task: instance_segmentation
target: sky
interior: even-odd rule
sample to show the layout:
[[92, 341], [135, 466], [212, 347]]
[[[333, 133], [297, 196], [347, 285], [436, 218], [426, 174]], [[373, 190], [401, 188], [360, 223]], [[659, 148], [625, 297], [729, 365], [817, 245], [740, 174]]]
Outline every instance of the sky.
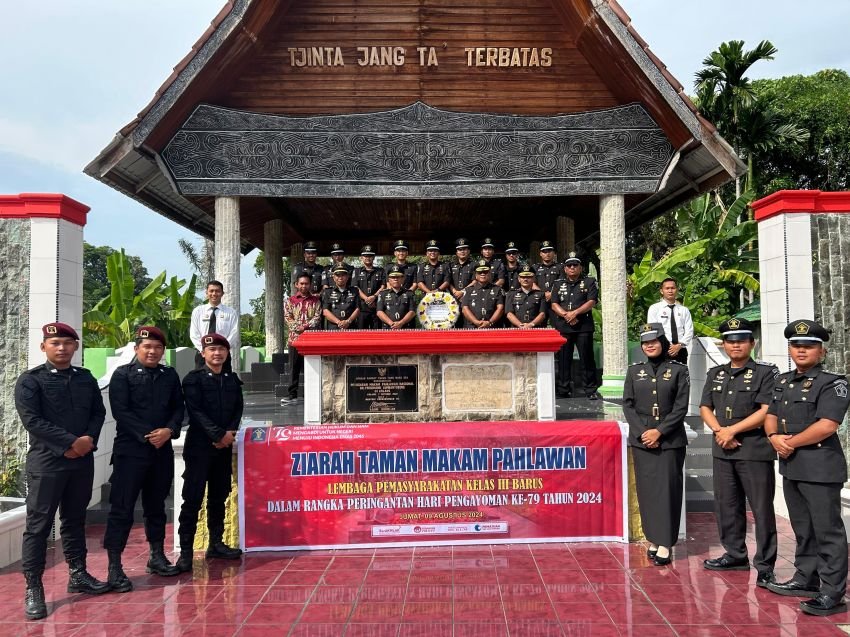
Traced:
[[[140, 256], [152, 276], [164, 270], [171, 276], [189, 277], [192, 271], [176, 244], [181, 237], [200, 244], [197, 236], [81, 172], [110, 141], [118, 130], [135, 117], [225, 4], [223, 0], [40, 0], [26, 3], [7, 0], [0, 5], [4, 33], [0, 41], [0, 177], [0, 193], [60, 192], [91, 206], [84, 240], [95, 245], [108, 245]], [[825, 68], [850, 69], [850, 50], [845, 40], [850, 18], [850, 1], [836, 0], [803, 3], [793, 0], [620, 0], [640, 34], [689, 92], [702, 60], [723, 41], [742, 38], [750, 49], [766, 38], [780, 50], [775, 61], [754, 65], [749, 77], [758, 78], [812, 73]], [[261, 293], [264, 281], [253, 274], [254, 251], [242, 259], [242, 312], [250, 311], [247, 301]]]

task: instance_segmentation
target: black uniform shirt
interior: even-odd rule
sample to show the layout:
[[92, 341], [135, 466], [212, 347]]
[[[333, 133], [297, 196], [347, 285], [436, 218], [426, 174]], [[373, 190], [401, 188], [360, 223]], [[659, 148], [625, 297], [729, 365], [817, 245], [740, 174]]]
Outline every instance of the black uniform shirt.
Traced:
[[475, 268], [475, 263], [470, 259], [462, 264], [456, 259], [451, 262], [450, 271], [450, 281], [452, 286], [456, 289], [461, 290], [465, 288], [474, 280]]
[[116, 421], [116, 435], [113, 453], [139, 457], [148, 457], [160, 452], [171, 453], [171, 443], [167, 442], [158, 450], [145, 439], [145, 435], [158, 428], [170, 428], [172, 438], [179, 438], [184, 414], [184, 404], [180, 381], [176, 371], [172, 368], [159, 365], [154, 368], [146, 368], [137, 361], [117, 367], [114, 371], [109, 384], [109, 400], [112, 413]]
[[[415, 298], [413, 293], [408, 290], [403, 289], [397, 293], [391, 289], [386, 289], [380, 293], [377, 303], [377, 310], [385, 312], [394, 322], [402, 319], [411, 311], [415, 311]], [[413, 328], [416, 322], [412, 320], [403, 326], [406, 328]], [[389, 325], [382, 322], [382, 328], [390, 329]]]
[[688, 411], [690, 382], [687, 365], [668, 360], [661, 363], [656, 369], [650, 361], [635, 363], [629, 366], [625, 381], [623, 399], [623, 411], [629, 426], [629, 445], [644, 448], [640, 438], [644, 431], [654, 428], [658, 429], [662, 434], [659, 441], [662, 449], [687, 446], [684, 418]]
[[[498, 306], [503, 306], [505, 302], [504, 294], [501, 288], [496, 286], [492, 283], [482, 285], [476, 281], [466, 292], [462, 301], [462, 307], [468, 307], [477, 320], [488, 320], [492, 317]], [[464, 317], [465, 327], [474, 327], [476, 326]]]
[[[598, 287], [595, 278], [585, 276], [572, 281], [565, 277], [557, 280], [553, 286], [550, 302], [553, 304], [557, 303], [563, 310], [575, 310], [590, 300], [598, 301]], [[594, 332], [594, 324], [591, 310], [576, 317], [577, 323], [573, 325], [569, 325], [560, 317], [553, 314], [553, 325], [562, 332]]]
[[[322, 274], [322, 287], [334, 287], [333, 275], [333, 271], [336, 267], [336, 263], [332, 263], [331, 265], [325, 268]], [[342, 266], [349, 272], [349, 283], [351, 282], [351, 278], [355, 267], [343, 262]]]
[[564, 269], [560, 263], [555, 262], [550, 265], [541, 262], [531, 266], [536, 278], [536, 284], [542, 291], [547, 292], [551, 291], [556, 280], [563, 276]]
[[183, 389], [189, 420], [184, 453], [198, 455], [215, 452], [214, 443], [219, 441], [228, 431], [233, 431], [239, 428], [243, 410], [242, 382], [236, 374], [224, 372], [216, 375], [206, 366], [189, 372], [183, 379]]
[[428, 262], [419, 264], [417, 272], [417, 282], [425, 284], [429, 291], [433, 291], [439, 289], [445, 282], [449, 280], [449, 269], [446, 263], [440, 262], [436, 265], [432, 265]]
[[503, 288], [506, 292], [509, 291], [520, 289], [519, 278], [519, 274], [521, 267], [518, 263], [515, 268], [512, 269], [506, 264], [503, 269], [503, 274], [505, 282]]
[[73, 366], [65, 370], [57, 370], [50, 362], [46, 362], [21, 374], [17, 381], [15, 389], [15, 404], [24, 427], [29, 434], [29, 446], [26, 468], [28, 472], [48, 472], [73, 470], [80, 467], [82, 462], [93, 463], [93, 452], [82, 458], [71, 459], [63, 457], [79, 436], [91, 436], [96, 447], [105, 416], [105, 410], [100, 390], [95, 379], [87, 369]]
[[505, 278], [505, 266], [500, 258], [494, 257], [489, 260], [484, 259], [490, 267], [491, 279], [493, 283]]
[[360, 298], [356, 287], [349, 286], [342, 290], [334, 286], [323, 291], [321, 295], [322, 310], [328, 309], [338, 320], [345, 320], [351, 317], [352, 313], [359, 307]]
[[[547, 313], [547, 305], [545, 299], [545, 294], [539, 290], [530, 290], [527, 294], [524, 290], [520, 289], [507, 292], [506, 295], [505, 309], [506, 313], [512, 313], [523, 323], [529, 323], [533, 320], [542, 312]], [[545, 325], [545, 321], [540, 326]]]
[[296, 280], [303, 274], [307, 274], [311, 277], [312, 287], [312, 293], [320, 292], [323, 282], [325, 267], [316, 263], [311, 265], [303, 261], [296, 264], [292, 271], [291, 284], [291, 288], [294, 293]]
[[[749, 360], [744, 367], [733, 369], [729, 363], [712, 368], [708, 373], [701, 400], [700, 406], [706, 406], [714, 411], [719, 424], [723, 427], [733, 425], [759, 410], [761, 405], [769, 405], [773, 394], [774, 379], [779, 373], [778, 368], [771, 364]], [[772, 461], [777, 455], [764, 433], [763, 426], [735, 435], [740, 446], [733, 449], [723, 449], [714, 440], [713, 457], [743, 460]]]
[[[357, 267], [354, 271], [352, 282], [352, 286], [356, 287], [366, 295], [371, 296], [377, 292], [386, 282], [386, 278], [385, 271], [381, 268], [375, 268], [368, 270], [364, 267]], [[361, 312], [375, 313], [377, 307], [368, 305], [366, 302], [360, 299], [359, 305]]]
[[[767, 413], [777, 417], [779, 434], [799, 434], [822, 417], [841, 424], [848, 407], [848, 382], [844, 376], [825, 371], [821, 365], [817, 365], [801, 375], [795, 370], [779, 375], [775, 382], [773, 396]], [[818, 443], [799, 448], [787, 459], [779, 459], [779, 472], [788, 479], [822, 483], [841, 483], [847, 481], [847, 469], [842, 447], [837, 433]]]

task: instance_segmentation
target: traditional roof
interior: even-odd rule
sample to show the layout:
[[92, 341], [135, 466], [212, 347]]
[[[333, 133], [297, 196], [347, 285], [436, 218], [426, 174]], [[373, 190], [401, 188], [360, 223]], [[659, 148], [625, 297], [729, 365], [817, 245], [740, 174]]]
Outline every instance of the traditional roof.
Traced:
[[[203, 235], [213, 236], [212, 197], [182, 196], [163, 165], [161, 151], [199, 104], [216, 102], [233, 73], [251, 57], [262, 53], [264, 34], [285, 19], [295, 2], [280, 0], [235, 0], [226, 3], [208, 28], [136, 118], [121, 129], [109, 145], [85, 168], [85, 172], [171, 219]], [[552, 0], [551, 4], [578, 47], [621, 104], [633, 103], [636, 97], [660, 125], [676, 150], [658, 191], [648, 196], [627, 196], [627, 225], [632, 228], [746, 171], [743, 164], [709, 121], [702, 117], [679, 83], [636, 31], [626, 11], [614, 0]], [[312, 229], [285, 212], [280, 202], [258, 198], [243, 202], [243, 250], [262, 245], [262, 223], [271, 219], [284, 217], [288, 243], [300, 242]], [[583, 233], [585, 239], [595, 234], [590, 226]]]

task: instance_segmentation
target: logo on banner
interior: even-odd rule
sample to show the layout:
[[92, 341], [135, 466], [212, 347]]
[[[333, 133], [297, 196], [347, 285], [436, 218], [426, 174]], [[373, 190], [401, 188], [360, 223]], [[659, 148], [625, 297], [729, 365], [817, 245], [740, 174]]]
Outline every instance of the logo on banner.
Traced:
[[278, 427], [274, 428], [272, 437], [274, 441], [286, 441], [290, 439], [292, 433], [290, 427]]
[[267, 430], [264, 428], [256, 428], [251, 431], [251, 436], [250, 440], [254, 443], [262, 443], [266, 441], [267, 435]]

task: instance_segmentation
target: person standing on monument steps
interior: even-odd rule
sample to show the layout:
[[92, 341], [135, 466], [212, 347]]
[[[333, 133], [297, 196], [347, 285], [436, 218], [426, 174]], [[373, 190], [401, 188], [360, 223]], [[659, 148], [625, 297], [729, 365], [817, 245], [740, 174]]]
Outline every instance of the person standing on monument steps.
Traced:
[[666, 338], [661, 323], [645, 324], [639, 336], [643, 352], [648, 360], [630, 365], [627, 370], [623, 396], [623, 411], [629, 426], [628, 443], [632, 451], [637, 496], [644, 535], [650, 544], [646, 555], [658, 566], [671, 564], [671, 549], [678, 540], [683, 494], [683, 471], [687, 441], [684, 419], [688, 410], [690, 382], [687, 367], [668, 358], [669, 343]]
[[752, 562], [757, 572], [756, 586], [763, 587], [774, 580], [774, 569], [777, 553], [777, 533], [773, 502], [775, 487], [774, 461], [776, 453], [765, 436], [763, 427], [778, 370], [775, 365], [753, 361], [750, 357], [754, 346], [753, 325], [744, 319], [732, 318], [722, 323], [719, 328], [729, 363], [717, 366], [708, 371], [700, 405], [700, 414], [704, 422], [714, 433], [713, 454], [713, 479], [716, 519], [721, 542], [726, 552], [721, 557], [704, 560], [704, 568], [717, 571], [750, 570], [746, 543], [747, 523], [746, 505], [748, 501], [754, 517], [757, 549]]
[[490, 275], [491, 269], [486, 260], [482, 259], [475, 263], [475, 280], [463, 296], [462, 304], [462, 312], [465, 328], [475, 328], [479, 329], [497, 327], [503, 317], [505, 300], [503, 290], [490, 281]]
[[690, 310], [677, 301], [678, 291], [678, 285], [675, 279], [668, 278], [663, 280], [660, 287], [662, 300], [650, 306], [647, 317], [647, 323], [660, 323], [664, 326], [665, 334], [670, 343], [669, 354], [670, 358], [684, 364], [688, 362], [688, 352], [694, 337], [694, 330]]
[[22, 544], [22, 569], [26, 580], [25, 613], [28, 619], [42, 619], [48, 615], [42, 578], [46, 562], [47, 541], [58, 509], [63, 552], [71, 573], [67, 588], [68, 593], [102, 594], [110, 590], [109, 584], [95, 579], [86, 569], [87, 551], [85, 533], [86, 510], [92, 495], [94, 472], [94, 452], [105, 417], [105, 409], [97, 382], [88, 370], [70, 364], [79, 346], [79, 336], [70, 325], [56, 322], [42, 326], [41, 351], [45, 354], [46, 362], [21, 374], [15, 386], [15, 407], [29, 436], [29, 446], [25, 468], [27, 485], [26, 506], [26, 524]]
[[360, 312], [359, 307], [360, 300], [358, 289], [349, 285], [349, 270], [342, 264], [337, 264], [334, 268], [332, 275], [333, 286], [324, 290], [321, 295], [321, 301], [322, 315], [325, 320], [325, 330], [339, 330], [348, 329], [355, 325]]
[[116, 422], [116, 433], [111, 464], [113, 468], [110, 484], [110, 507], [103, 544], [108, 556], [108, 582], [114, 592], [130, 592], [134, 587], [122, 567], [122, 556], [133, 524], [135, 504], [141, 492], [146, 540], [151, 548], [146, 568], [147, 572], [167, 577], [177, 575], [179, 570], [168, 561], [164, 553], [166, 522], [165, 500], [171, 489], [174, 472], [174, 457], [171, 440], [179, 437], [184, 414], [184, 404], [180, 381], [175, 369], [160, 364], [166, 347], [166, 336], [155, 326], [143, 326], [137, 329], [134, 348], [136, 361], [115, 368], [109, 384], [109, 398], [111, 410]]
[[419, 290], [426, 294], [432, 291], [443, 291], [450, 287], [450, 277], [449, 266], [440, 260], [440, 248], [438, 242], [432, 239], [426, 245], [426, 261], [418, 266], [416, 282]]
[[321, 325], [321, 304], [319, 296], [311, 292], [311, 283], [309, 275], [302, 273], [295, 282], [295, 293], [291, 296], [286, 298], [284, 304], [284, 319], [287, 329], [287, 340], [288, 360], [290, 372], [290, 380], [287, 397], [281, 399], [281, 404], [290, 404], [298, 400], [298, 387], [304, 363], [304, 356], [297, 351], [293, 343], [304, 331], [316, 329]]
[[504, 265], [504, 283], [503, 288], [506, 293], [510, 291], [520, 289], [519, 275], [520, 267], [526, 265], [519, 262], [519, 250], [514, 242], [512, 241], [507, 243], [505, 251], [505, 257], [506, 261]]
[[[404, 280], [402, 286], [404, 290], [415, 291], [417, 288], [416, 276], [417, 272], [417, 268], [416, 264], [408, 262], [409, 248], [405, 240], [400, 239], [395, 241], [393, 247], [395, 260], [390, 267], [395, 267], [401, 270], [404, 274]], [[389, 267], [386, 271], [389, 272]]]
[[236, 375], [222, 369], [230, 348], [229, 342], [220, 334], [209, 334], [202, 337], [204, 367], [188, 373], [183, 380], [184, 399], [189, 418], [189, 422], [184, 450], [185, 468], [182, 496], [183, 502], [179, 517], [178, 535], [180, 547], [180, 556], [176, 565], [180, 572], [192, 571], [193, 547], [200, 510], [206, 489], [207, 495], [207, 523], [209, 534], [209, 546], [206, 552], [206, 558], [239, 559], [242, 550], [227, 546], [223, 541], [225, 504], [231, 489], [232, 461], [232, 449], [243, 411], [242, 383]]
[[371, 245], [364, 245], [361, 252], [361, 266], [355, 268], [352, 278], [352, 285], [357, 289], [360, 300], [359, 305], [360, 311], [358, 315], [356, 325], [357, 329], [377, 329], [381, 328], [381, 322], [377, 317], [377, 299], [380, 293], [386, 286], [386, 276], [383, 268], [374, 267], [375, 253]]
[[848, 544], [842, 516], [841, 492], [847, 477], [846, 459], [837, 431], [848, 410], [848, 382], [844, 375], [827, 372], [821, 367], [830, 334], [814, 320], [793, 320], [784, 331], [794, 369], [778, 376], [764, 426], [768, 439], [779, 456], [779, 470], [783, 478], [783, 490], [792, 528], [796, 537], [795, 574], [789, 581], [767, 583], [768, 590], [781, 595], [812, 598], [800, 603], [801, 610], [807, 614], [826, 616], [846, 611], [845, 595], [848, 575]]
[[387, 279], [390, 286], [378, 295], [377, 312], [377, 317], [381, 321], [383, 329], [409, 329], [415, 327], [415, 298], [413, 292], [403, 287], [405, 280], [405, 270], [394, 263], [387, 272]]
[[[223, 284], [216, 280], [211, 280], [206, 287], [207, 303], [194, 308], [190, 322], [190, 338], [196, 349], [195, 362], [197, 368], [203, 368], [205, 362], [202, 353], [202, 336], [211, 333], [217, 333], [223, 335], [229, 342], [233, 342], [239, 335], [239, 317], [234, 309], [221, 303], [224, 292]], [[224, 368], [228, 373], [232, 371], [232, 365], [229, 353]]]
[[544, 326], [547, 318], [546, 314], [547, 310], [544, 293], [539, 290], [533, 289], [535, 275], [531, 267], [526, 264], [522, 264], [518, 267], [519, 273], [518, 278], [521, 289], [505, 292], [506, 300], [505, 304], [507, 321], [512, 326], [518, 328], [534, 328]]

